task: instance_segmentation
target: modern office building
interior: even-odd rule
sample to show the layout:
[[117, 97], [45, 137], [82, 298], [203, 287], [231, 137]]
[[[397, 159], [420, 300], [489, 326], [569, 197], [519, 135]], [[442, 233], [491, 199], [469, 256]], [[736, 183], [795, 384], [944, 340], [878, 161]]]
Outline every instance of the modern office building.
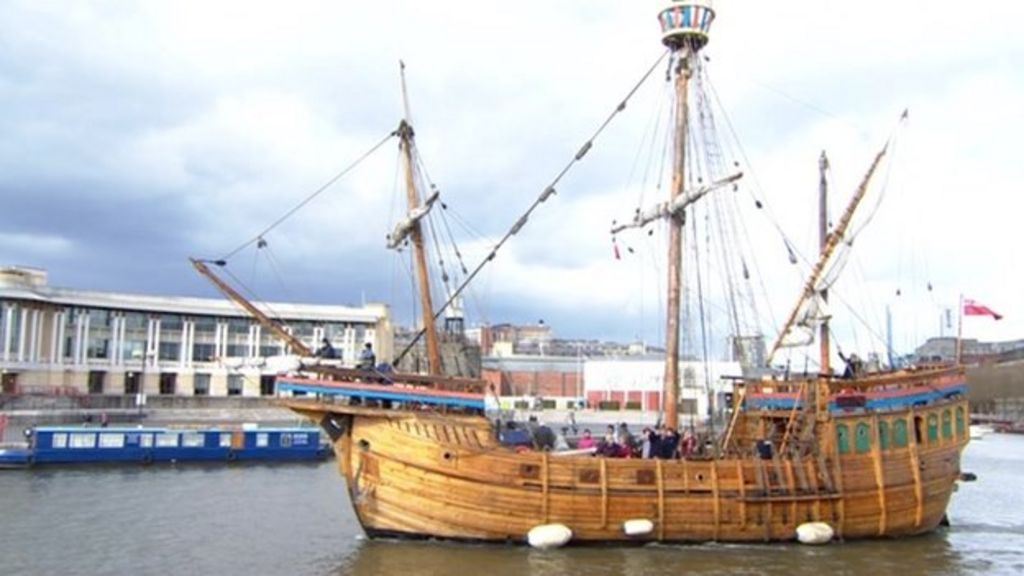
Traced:
[[[274, 395], [274, 373], [292, 351], [227, 299], [124, 294], [49, 287], [45, 270], [22, 267], [0, 267], [0, 381], [3, 393], [36, 392], [59, 394], [115, 394], [241, 396]], [[364, 342], [372, 342], [379, 358], [391, 355], [393, 336], [389, 307], [377, 303], [358, 307], [271, 303], [261, 306], [267, 314], [281, 321], [286, 329], [315, 351], [324, 337], [330, 340], [346, 366], [354, 363]]]

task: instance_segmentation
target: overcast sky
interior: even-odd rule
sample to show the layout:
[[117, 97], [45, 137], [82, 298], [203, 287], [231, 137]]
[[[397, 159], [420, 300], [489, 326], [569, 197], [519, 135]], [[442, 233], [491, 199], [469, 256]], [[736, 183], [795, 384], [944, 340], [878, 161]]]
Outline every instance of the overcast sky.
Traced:
[[[8, 0], [0, 5], [0, 262], [46, 268], [52, 285], [97, 290], [217, 297], [216, 291], [190, 269], [187, 256], [221, 257], [252, 237], [395, 129], [403, 113], [397, 61], [406, 61], [411, 113], [421, 154], [449, 209], [454, 235], [473, 232], [462, 248], [472, 267], [566, 163], [663, 50], [655, 17], [661, 1], [594, 0], [302, 2], [61, 2]], [[1000, 323], [978, 317], [965, 323], [965, 336], [996, 340], [1024, 337], [1024, 269], [1018, 248], [1024, 174], [1016, 137], [1024, 133], [1024, 44], [1019, 33], [1024, 5], [1014, 2], [792, 0], [776, 2], [716, 1], [718, 14], [707, 49], [709, 73], [724, 111], [719, 130], [730, 123], [742, 143], [747, 185], [803, 254], [813, 252], [818, 154], [825, 148], [832, 159], [836, 205], [844, 202], [906, 107], [911, 111], [883, 177], [885, 198], [854, 251], [847, 302], [870, 298], [876, 333], [887, 305], [894, 311], [897, 346], [905, 351], [940, 331], [940, 314], [963, 293], [1006, 315]], [[664, 324], [657, 316], [664, 280], [643, 266], [648, 240], [641, 234], [621, 237], [635, 252], [615, 261], [608, 232], [611, 220], [628, 218], [637, 204], [639, 150], [665, 88], [662, 68], [651, 85], [618, 119], [481, 277], [466, 306], [470, 324], [545, 320], [561, 336], [660, 342]], [[401, 323], [411, 321], [406, 261], [384, 249], [384, 238], [402, 211], [395, 140], [266, 237], [270, 250], [240, 252], [229, 268], [265, 299], [328, 303], [388, 302]], [[791, 272], [778, 236], [754, 244], [770, 248], [757, 255], [776, 324], [792, 304], [806, 267]], [[772, 231], [775, 224], [753, 222], [751, 232]], [[851, 332], [846, 348], [864, 344]], [[771, 339], [778, 326], [762, 326]]]

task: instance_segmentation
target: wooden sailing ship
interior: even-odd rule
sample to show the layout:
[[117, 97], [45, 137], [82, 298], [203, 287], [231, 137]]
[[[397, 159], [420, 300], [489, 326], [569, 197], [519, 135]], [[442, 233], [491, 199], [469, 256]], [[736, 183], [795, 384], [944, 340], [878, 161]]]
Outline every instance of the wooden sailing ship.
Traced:
[[[318, 393], [328, 400], [292, 399], [286, 405], [321, 425], [331, 438], [356, 516], [369, 536], [523, 543], [534, 527], [559, 523], [571, 530], [571, 543], [682, 542], [769, 542], [793, 540], [801, 523], [825, 522], [843, 539], [904, 536], [928, 532], [940, 525], [960, 474], [960, 456], [969, 439], [964, 371], [959, 366], [859, 374], [852, 378], [836, 378], [829, 365], [828, 328], [822, 326], [821, 372], [794, 379], [756, 379], [736, 382], [734, 411], [724, 434], [702, 456], [685, 459], [636, 459], [518, 450], [500, 443], [496, 427], [483, 410], [489, 393], [482, 382], [443, 377], [433, 324], [436, 310], [427, 285], [421, 218], [424, 211], [412, 174], [413, 130], [404, 120], [399, 130], [408, 187], [409, 218], [399, 230], [410, 239], [418, 266], [430, 375], [388, 375], [386, 379], [365, 371], [322, 368], [279, 378], [279, 388]], [[707, 1], [674, 0], [658, 16], [669, 52], [676, 94], [674, 174], [670, 200], [636, 216], [633, 226], [664, 218], [670, 229], [664, 413], [667, 427], [678, 427], [681, 247], [687, 207], [719, 186], [734, 182], [740, 175], [729, 176], [698, 190], [685, 190], [688, 94], [692, 66], [706, 43], [715, 13]], [[837, 227], [830, 234], [823, 228], [820, 258], [800, 300], [823, 297], [817, 283], [825, 264], [840, 241], [883, 151], [878, 157]], [[796, 320], [798, 304], [783, 332]], [[650, 529], [631, 530], [638, 520]]]

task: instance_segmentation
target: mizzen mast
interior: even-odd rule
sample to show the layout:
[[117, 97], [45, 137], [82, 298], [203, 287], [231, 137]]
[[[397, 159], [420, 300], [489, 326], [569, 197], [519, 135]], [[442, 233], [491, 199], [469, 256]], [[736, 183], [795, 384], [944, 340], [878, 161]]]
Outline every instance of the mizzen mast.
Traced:
[[[693, 61], [708, 41], [708, 32], [716, 14], [708, 1], [675, 0], [658, 14], [662, 29], [662, 41], [672, 52], [676, 96], [673, 165], [673, 174], [669, 201], [671, 205], [684, 194], [685, 188], [686, 147], [688, 130], [688, 90], [693, 68]], [[682, 273], [682, 246], [685, 209], [668, 214], [669, 232], [667, 317], [666, 336], [666, 357], [663, 398], [664, 421], [667, 426], [674, 429], [678, 427], [680, 336], [680, 313]]]
[[888, 142], [876, 155], [866, 174], [861, 181], [855, 193], [847, 205], [834, 230], [826, 235], [819, 257], [806, 282], [796, 305], [793, 309], [778, 336], [767, 357], [767, 363], [770, 364], [775, 354], [783, 345], [786, 337], [796, 324], [801, 310], [805, 303], [820, 294], [819, 282], [825, 274], [827, 264], [840, 245], [846, 241], [846, 232], [852, 220], [854, 214], [867, 192], [871, 179], [888, 150]]
[[[819, 252], [824, 254], [828, 241], [828, 224], [827, 193], [828, 189], [826, 173], [829, 167], [828, 161], [825, 151], [822, 151], [819, 161]], [[831, 374], [829, 321], [827, 317], [822, 320], [820, 328], [820, 372], [827, 376]], [[827, 305], [828, 299], [828, 289], [824, 288], [820, 293], [822, 303]]]
[[[430, 287], [426, 256], [421, 221], [426, 212], [420, 205], [420, 198], [416, 183], [413, 153], [414, 141], [414, 132], [409, 120], [409, 112], [404, 71], [404, 63], [401, 63], [401, 74], [404, 117], [398, 129], [400, 148], [403, 158], [409, 214], [408, 223], [408, 236], [413, 247], [422, 313], [423, 328], [425, 333], [429, 368], [429, 374], [433, 376], [441, 375], [442, 371], [440, 351]], [[424, 208], [429, 209], [436, 197], [435, 195]]]

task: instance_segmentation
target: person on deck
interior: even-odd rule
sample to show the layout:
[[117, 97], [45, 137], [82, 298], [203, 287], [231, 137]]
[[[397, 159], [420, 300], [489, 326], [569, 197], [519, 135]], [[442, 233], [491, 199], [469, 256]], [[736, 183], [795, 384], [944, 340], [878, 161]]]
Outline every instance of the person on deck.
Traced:
[[596, 448], [596, 442], [592, 436], [590, 429], [584, 429], [581, 437], [578, 442], [577, 449], [589, 449]]
[[642, 432], [641, 457], [647, 459], [657, 457], [660, 449], [660, 437], [654, 429], [645, 426]]
[[567, 438], [569, 431], [569, 427], [562, 427], [560, 433], [556, 434], [553, 448], [555, 452], [556, 451], [566, 451], [570, 450]]
[[357, 368], [365, 370], [373, 370], [376, 364], [376, 357], [372, 347], [372, 343], [367, 342], [360, 354], [359, 361]]
[[687, 429], [684, 433], [680, 443], [679, 451], [683, 459], [691, 458], [696, 455], [698, 440], [692, 429]]
[[852, 379], [858, 377], [861, 373], [864, 365], [856, 353], [851, 353], [849, 357], [845, 356], [840, 349], [838, 354], [845, 364], [844, 372], [841, 378], [848, 379]]
[[328, 338], [324, 337], [322, 340], [322, 344], [317, 350], [315, 354], [318, 357], [326, 359], [337, 359], [337, 351], [333, 347]]
[[610, 423], [607, 427], [606, 433], [597, 447], [597, 453], [604, 456], [614, 457], [618, 456], [620, 447], [617, 441], [615, 426]]
[[663, 459], [676, 459], [678, 456], [678, 450], [680, 441], [680, 437], [677, 431], [671, 428], [666, 427], [663, 431], [659, 449], [659, 457]]
[[624, 448], [623, 453], [630, 453], [633, 451], [635, 444], [635, 440], [626, 423], [622, 422], [619, 426], [616, 438], [617, 443]]

